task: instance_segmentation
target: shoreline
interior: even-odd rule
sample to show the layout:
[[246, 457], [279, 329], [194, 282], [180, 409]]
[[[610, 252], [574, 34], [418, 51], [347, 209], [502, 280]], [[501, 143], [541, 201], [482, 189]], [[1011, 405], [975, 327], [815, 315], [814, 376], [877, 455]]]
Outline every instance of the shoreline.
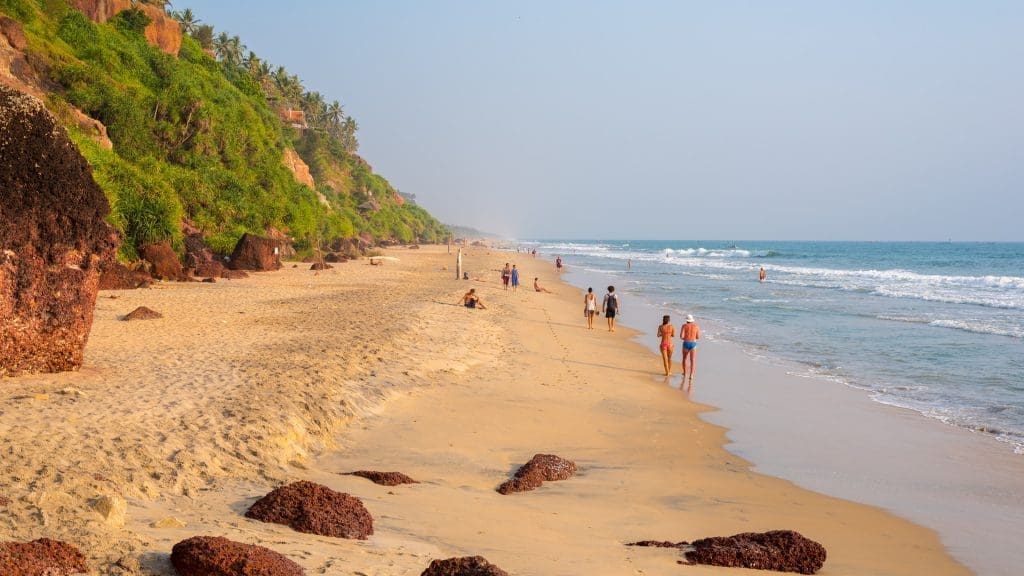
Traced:
[[[715, 337], [717, 329], [711, 324], [711, 339], [700, 347], [706, 364], [698, 360], [698, 373], [706, 369], [692, 397], [716, 409], [702, 414], [700, 418], [728, 429], [726, 450], [749, 461], [754, 471], [791, 481], [810, 490], [882, 508], [938, 532], [948, 550], [980, 575], [1012, 576], [1024, 558], [1016, 543], [1016, 528], [1024, 524], [1024, 460], [1003, 441], [931, 419], [913, 410], [873, 401], [865, 390], [821, 378], [806, 377], [795, 363], [779, 358], [756, 355], [737, 342]], [[653, 325], [664, 311], [648, 302], [642, 303]], [[646, 338], [639, 343], [657, 355], [655, 338]], [[600, 276], [599, 272], [573, 272], [569, 278]], [[677, 380], [679, 353], [674, 356]], [[758, 382], [755, 388], [742, 382]]]
[[[275, 548], [314, 573], [419, 574], [432, 558], [480, 554], [512, 573], [576, 574], [677, 573], [678, 551], [627, 548], [625, 542], [643, 539], [686, 539], [774, 529], [794, 529], [827, 546], [829, 558], [820, 574], [969, 574], [947, 554], [934, 532], [871, 507], [816, 494], [783, 480], [751, 472], [747, 463], [725, 451], [726, 430], [697, 417], [709, 409], [650, 379], [658, 362], [627, 327], [613, 335], [585, 330], [575, 287], [561, 281], [543, 259], [522, 261], [523, 279], [537, 276], [558, 294], [503, 293], [494, 272], [511, 254], [484, 249], [467, 251], [467, 270], [488, 282], [456, 281], [443, 247], [426, 247], [421, 251], [387, 250], [402, 261], [374, 267], [348, 263], [320, 276], [291, 268], [236, 283], [169, 285], [146, 291], [102, 293], [84, 372], [6, 380], [0, 411], [0, 447], [13, 454], [11, 475], [0, 476], [0, 492], [14, 503], [0, 510], [0, 538], [66, 537], [83, 547], [95, 566], [128, 566], [121, 573], [168, 574], [167, 553], [174, 542], [194, 534], [214, 533]], [[377, 533], [367, 541], [338, 540], [301, 534], [242, 518], [240, 512], [274, 485], [297, 479], [315, 480], [362, 498], [377, 520]], [[548, 451], [578, 462], [579, 475], [526, 494], [500, 497], [493, 489], [531, 455]], [[85, 503], [98, 492], [121, 492], [129, 503], [126, 525], [105, 525]], [[424, 483], [390, 490], [339, 473], [357, 469], [401, 470]], [[116, 315], [142, 302], [171, 314], [148, 324], [120, 323]], [[481, 291], [489, 310], [468, 310], [453, 303], [469, 285]], [[738, 570], [695, 566], [686, 570], [698, 574], [742, 573]], [[43, 442], [12, 450], [22, 439], [36, 436]], [[187, 526], [167, 526], [170, 517]], [[46, 425], [60, 417], [61, 428]]]

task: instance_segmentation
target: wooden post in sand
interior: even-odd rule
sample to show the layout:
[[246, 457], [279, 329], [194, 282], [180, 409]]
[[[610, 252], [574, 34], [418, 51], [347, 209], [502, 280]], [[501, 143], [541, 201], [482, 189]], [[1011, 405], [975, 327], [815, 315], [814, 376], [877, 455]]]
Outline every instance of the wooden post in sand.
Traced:
[[462, 249], [459, 247], [458, 252], [456, 266], [456, 278], [461, 280], [462, 276]]

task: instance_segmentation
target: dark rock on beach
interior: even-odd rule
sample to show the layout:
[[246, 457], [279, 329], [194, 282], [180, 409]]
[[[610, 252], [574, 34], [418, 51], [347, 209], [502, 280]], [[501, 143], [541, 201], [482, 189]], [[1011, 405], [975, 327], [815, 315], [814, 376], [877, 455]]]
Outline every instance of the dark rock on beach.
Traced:
[[492, 564], [479, 555], [471, 557], [459, 557], [440, 560], [433, 560], [429, 566], [422, 572], [420, 576], [508, 576], [507, 572]]
[[359, 499], [344, 493], [334, 491], [325, 486], [307, 481], [300, 481], [276, 489], [254, 503], [244, 516], [261, 521], [286, 525], [300, 532], [336, 537], [355, 539], [364, 539], [373, 534], [373, 518]]
[[628, 546], [647, 547], [676, 548], [683, 549], [688, 547], [688, 543], [684, 541], [676, 543], [668, 541], [662, 541], [646, 540], [625, 544]]
[[235, 270], [272, 271], [282, 268], [280, 257], [282, 242], [278, 240], [257, 236], [246, 233], [239, 240], [231, 256], [228, 268]]
[[329, 264], [316, 262], [311, 265], [310, 270], [320, 270], [331, 269], [334, 267]]
[[237, 270], [225, 269], [221, 275], [221, 278], [228, 279], [243, 279], [249, 277], [248, 273], [242, 270]]
[[172, 546], [171, 561], [179, 576], [303, 576], [305, 571], [298, 564], [279, 553], [264, 547], [235, 542], [222, 537], [207, 537], [197, 536], [182, 541]]
[[803, 574], [814, 574], [822, 567], [826, 559], [826, 550], [822, 545], [807, 538], [794, 531], [781, 530], [761, 533], [744, 533], [726, 537], [714, 537], [697, 540], [690, 545], [694, 548], [684, 554], [689, 563], [798, 573]]
[[185, 251], [184, 264], [186, 268], [191, 269], [196, 276], [203, 277], [220, 277], [225, 269], [224, 264], [220, 261], [207, 244], [201, 232], [189, 228], [184, 239]]
[[142, 247], [141, 254], [144, 259], [152, 265], [151, 274], [156, 279], [174, 281], [188, 280], [182, 264], [168, 241], [164, 241], [156, 244], [148, 244]]
[[215, 277], [206, 277], [208, 278], [203, 278], [201, 282], [206, 283], [216, 283], [216, 281], [217, 281]]
[[149, 287], [153, 281], [151, 275], [143, 270], [134, 270], [116, 261], [104, 264], [99, 281], [99, 290], [123, 290], [143, 288]]
[[93, 179], [89, 164], [40, 101], [0, 84], [0, 376], [29, 372], [55, 372], [80, 368], [91, 325], [99, 281], [101, 263], [112, 261], [119, 241], [106, 219], [110, 209], [107, 199]]
[[73, 545], [58, 541], [43, 538], [28, 543], [8, 542], [0, 542], [0, 574], [24, 576], [66, 576], [89, 573], [84, 555]]
[[163, 318], [162, 314], [144, 306], [142, 306], [137, 308], [122, 318], [123, 321], [144, 320]]
[[555, 481], [568, 479], [576, 473], [576, 466], [573, 462], [551, 454], [536, 454], [528, 463], [518, 469], [513, 478], [507, 481], [497, 488], [498, 492], [505, 495], [517, 492], [529, 491], [538, 488], [545, 481]]
[[390, 486], [394, 486], [402, 484], [420, 483], [419, 482], [400, 472], [385, 472], [360, 470], [352, 472], [344, 473], [344, 475], [353, 475], [367, 479], [379, 485]]

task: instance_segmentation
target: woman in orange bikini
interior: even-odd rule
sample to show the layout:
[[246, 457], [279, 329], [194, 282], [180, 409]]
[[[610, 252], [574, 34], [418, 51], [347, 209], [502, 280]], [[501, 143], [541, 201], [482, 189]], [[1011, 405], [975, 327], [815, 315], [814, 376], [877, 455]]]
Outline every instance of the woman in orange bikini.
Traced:
[[674, 328], [670, 322], [670, 316], [666, 315], [663, 318], [663, 323], [658, 327], [657, 334], [661, 339], [660, 350], [664, 365], [665, 375], [669, 376], [671, 372], [671, 360], [674, 348], [673, 340], [674, 334]]

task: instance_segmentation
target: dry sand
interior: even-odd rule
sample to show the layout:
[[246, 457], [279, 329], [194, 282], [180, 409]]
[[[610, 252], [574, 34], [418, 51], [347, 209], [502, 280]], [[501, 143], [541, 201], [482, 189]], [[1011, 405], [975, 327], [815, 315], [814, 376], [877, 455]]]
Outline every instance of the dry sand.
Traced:
[[[27, 540], [43, 536], [76, 542], [101, 574], [173, 574], [167, 559], [172, 544], [190, 535], [209, 534], [265, 545], [288, 555], [314, 574], [419, 574], [433, 558], [481, 554], [513, 574], [742, 574], [744, 570], [677, 566], [677, 551], [626, 547], [624, 543], [639, 539], [684, 540], [749, 531], [792, 528], [825, 545], [830, 556], [820, 574], [968, 574], [944, 550], [934, 533], [876, 509], [820, 495], [750, 471], [747, 463], [723, 450], [724, 430], [697, 418], [704, 408], [661, 382], [659, 358], [629, 339], [634, 331], [585, 330], [579, 290], [558, 282], [549, 263], [517, 255], [526, 289], [504, 293], [496, 271], [511, 255], [474, 248], [466, 251], [466, 270], [487, 281], [457, 281], [444, 247], [388, 251], [398, 259], [377, 267], [354, 261], [313, 276], [306, 265], [219, 284], [161, 284], [152, 289], [101, 293], [82, 372], [0, 380], [0, 496], [11, 500], [0, 508], [0, 540]], [[376, 520], [376, 534], [366, 541], [333, 540], [246, 519], [241, 514], [255, 499], [283, 481], [314, 480], [362, 498]], [[493, 489], [538, 451], [573, 459], [581, 469], [575, 478], [523, 494], [500, 496]], [[357, 469], [398, 470], [423, 483], [389, 488], [338, 473]], [[105, 518], [92, 505], [105, 496], [128, 501], [126, 516]], [[490, 309], [470, 310], [454, 304], [468, 286], [477, 287]], [[165, 314], [162, 319], [126, 323], [118, 319], [141, 304]], [[537, 294], [529, 288], [535, 275], [556, 294]]]

